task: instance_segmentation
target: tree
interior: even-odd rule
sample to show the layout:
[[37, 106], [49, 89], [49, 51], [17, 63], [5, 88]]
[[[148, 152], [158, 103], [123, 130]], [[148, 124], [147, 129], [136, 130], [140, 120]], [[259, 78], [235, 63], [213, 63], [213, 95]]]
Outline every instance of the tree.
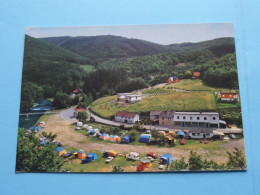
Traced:
[[76, 117], [76, 119], [77, 119], [81, 122], [85, 122], [88, 117], [88, 116], [87, 112], [83, 111], [79, 111]]
[[189, 163], [189, 169], [192, 170], [201, 170], [203, 167], [203, 162], [201, 156], [199, 155], [195, 152], [191, 151], [190, 154], [189, 161], [188, 159]]
[[156, 129], [152, 129], [151, 131], [151, 135], [156, 141], [160, 138], [160, 134]]
[[246, 161], [243, 155], [242, 151], [237, 148], [234, 149], [236, 150], [231, 153], [232, 152], [227, 152], [228, 156], [227, 168], [230, 169], [246, 169]]
[[53, 102], [54, 106], [60, 109], [65, 108], [69, 105], [70, 105], [71, 100], [69, 96], [66, 94], [62, 92], [57, 92], [55, 96], [54, 95], [54, 100]]
[[180, 160], [177, 160], [173, 161], [170, 167], [170, 170], [183, 170], [187, 168], [188, 166], [187, 162], [186, 164], [183, 156]]
[[[25, 130], [21, 128], [19, 128], [18, 133], [17, 153], [16, 162], [16, 171], [25, 172], [58, 172], [63, 164], [63, 160], [58, 157], [55, 150], [56, 146], [50, 142], [47, 143], [46, 146], [41, 146], [39, 137], [36, 137], [34, 133], [30, 133], [26, 138], [25, 134]], [[52, 141], [54, 139], [55, 135], [45, 133], [40, 136], [44, 136]]]
[[123, 169], [119, 166], [113, 166], [113, 168], [112, 172], [123, 172], [125, 170]]
[[139, 133], [135, 130], [131, 130], [128, 134], [130, 136], [131, 140], [131, 141], [135, 141], [136, 137], [138, 134]]
[[73, 99], [72, 97], [71, 105], [77, 105], [79, 102], [79, 96], [77, 94]]

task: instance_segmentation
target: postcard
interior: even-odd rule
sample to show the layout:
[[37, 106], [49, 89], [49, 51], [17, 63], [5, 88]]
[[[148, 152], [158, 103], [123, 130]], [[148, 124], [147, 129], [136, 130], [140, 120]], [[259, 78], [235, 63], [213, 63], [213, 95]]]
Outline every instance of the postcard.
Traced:
[[203, 23], [195, 24], [139, 25], [111, 26], [45, 27], [27, 27], [25, 34], [25, 39], [17, 149], [16, 172], [20, 173], [41, 172], [71, 173], [108, 172], [153, 172], [226, 171], [247, 169], [238, 76], [235, 46], [234, 26], [230, 23]]

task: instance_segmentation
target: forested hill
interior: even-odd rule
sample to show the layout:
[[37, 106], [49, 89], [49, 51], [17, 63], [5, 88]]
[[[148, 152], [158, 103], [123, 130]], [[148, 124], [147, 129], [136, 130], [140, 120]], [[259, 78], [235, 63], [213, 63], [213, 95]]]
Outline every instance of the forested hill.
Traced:
[[76, 37], [70, 37], [66, 36], [60, 37], [55, 37], [41, 38], [45, 41], [66, 49], [86, 57], [92, 60], [92, 64], [95, 65], [112, 58], [122, 58], [137, 57], [149, 55], [169, 53], [183, 52], [187, 51], [196, 50], [207, 49], [213, 52], [217, 56], [219, 57], [227, 53], [232, 53], [235, 51], [234, 38], [229, 37], [225, 38], [220, 38], [212, 40], [195, 43], [187, 43], [166, 45], [162, 45], [142, 40], [136, 39], [129, 39], [124, 37], [108, 35], [104, 35], [100, 36]]
[[27, 35], [25, 37], [24, 62], [32, 62], [41, 60], [48, 61], [54, 61], [58, 62], [62, 61], [66, 62], [79, 63], [85, 64], [89, 63], [89, 60], [85, 57], [81, 56], [77, 54], [67, 50], [60, 47], [55, 46], [42, 40], [31, 37]]
[[170, 52], [175, 50], [170, 47], [138, 39], [130, 39], [118, 36], [105, 35], [103, 36], [76, 37], [59, 37], [41, 38], [43, 40], [71, 51], [77, 53], [81, 55], [89, 58], [93, 60], [93, 63], [97, 63], [113, 58], [120, 58], [141, 56], [150, 55]]

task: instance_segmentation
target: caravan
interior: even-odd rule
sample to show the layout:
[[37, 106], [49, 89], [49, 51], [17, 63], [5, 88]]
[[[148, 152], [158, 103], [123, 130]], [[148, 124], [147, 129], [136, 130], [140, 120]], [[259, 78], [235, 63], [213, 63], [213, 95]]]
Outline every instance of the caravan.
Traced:
[[128, 159], [131, 160], [139, 160], [139, 154], [136, 152], [130, 152], [128, 155]]

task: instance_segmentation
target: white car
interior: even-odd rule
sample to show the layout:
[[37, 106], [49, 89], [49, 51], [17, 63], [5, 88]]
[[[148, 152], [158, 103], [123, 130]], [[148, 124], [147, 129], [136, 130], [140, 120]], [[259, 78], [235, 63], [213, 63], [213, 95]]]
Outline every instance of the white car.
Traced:
[[78, 126], [74, 129], [79, 130], [80, 130], [80, 126], [79, 128]]
[[114, 157], [109, 156], [106, 160], [106, 161], [104, 162], [109, 163], [113, 160]]
[[164, 166], [165, 165], [160, 165], [159, 168], [161, 170], [163, 170]]

